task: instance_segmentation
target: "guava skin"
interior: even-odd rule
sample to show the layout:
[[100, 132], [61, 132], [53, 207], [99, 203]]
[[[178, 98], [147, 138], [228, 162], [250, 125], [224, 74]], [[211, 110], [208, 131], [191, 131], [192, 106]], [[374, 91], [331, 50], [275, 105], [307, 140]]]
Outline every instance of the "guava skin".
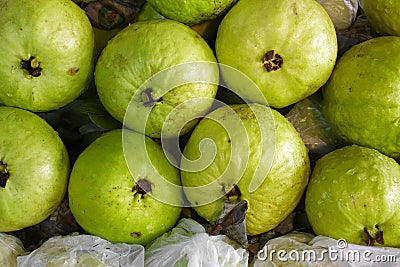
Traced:
[[[104, 134], [88, 146], [79, 156], [72, 169], [68, 190], [70, 207], [75, 218], [85, 231], [91, 234], [99, 236], [113, 243], [135, 243], [144, 245], [173, 227], [180, 215], [181, 207], [162, 203], [152, 196], [160, 193], [175, 203], [182, 200], [182, 190], [165, 190], [152, 176], [151, 167], [143, 161], [143, 157], [150, 157], [156, 169], [164, 178], [172, 183], [180, 185], [179, 171], [171, 165], [165, 157], [160, 146], [151, 139], [146, 137], [147, 153], [141, 149], [140, 144], [144, 138], [141, 134], [128, 130], [117, 129]], [[129, 148], [135, 167], [130, 169], [128, 168], [122, 145], [122, 134], [129, 144]]]
[[400, 37], [390, 36], [377, 37], [356, 45], [346, 51], [338, 61], [331, 77], [323, 89], [323, 113], [332, 130], [332, 132], [348, 144], [356, 144], [376, 149], [385, 154], [396, 158], [400, 157], [400, 73]]
[[[149, 116], [146, 125], [145, 134], [151, 137], [160, 138], [162, 129], [165, 130], [165, 135], [169, 137], [176, 136], [175, 130], [183, 126], [181, 135], [193, 130], [196, 120], [184, 125], [193, 118], [204, 115], [212, 105], [210, 101], [198, 101], [194, 106], [193, 102], [185, 104], [187, 100], [206, 98], [211, 99], [215, 97], [218, 87], [219, 73], [217, 65], [197, 70], [198, 73], [204, 73], [205, 81], [213, 81], [214, 84], [196, 83], [187, 83], [174, 88], [168, 88], [168, 84], [172, 80], [176, 81], [182, 78], [175, 75], [166, 75], [157, 87], [151, 87], [138, 94], [144, 94], [141, 98], [134, 100], [132, 99], [144, 83], [160, 72], [180, 64], [194, 62], [211, 62], [216, 63], [216, 59], [211, 49], [201, 36], [188, 26], [178, 22], [166, 19], [160, 20], [149, 20], [136, 22], [120, 31], [107, 45], [102, 52], [95, 68], [95, 82], [100, 99], [107, 111], [116, 119], [124, 123], [127, 127], [140, 132], [145, 132], [135, 120]], [[130, 101], [137, 101], [143, 110], [133, 115], [133, 121], [124, 120]], [[163, 129], [163, 124], [169, 113], [176, 108], [180, 110], [174, 116], [174, 126], [170, 129]], [[165, 90], [171, 90], [164, 94]]]
[[202, 22], [208, 20], [214, 19], [222, 15], [234, 5], [237, 0], [218, 0], [214, 1], [202, 0], [176, 0], [172, 2], [167, 0], [148, 0], [147, 2], [156, 10], [165, 17], [191, 26]]
[[[316, 92], [328, 79], [334, 67], [336, 61], [338, 48], [335, 28], [329, 16], [318, 2], [311, 0], [302, 1], [288, 0], [241, 0], [230, 9], [223, 19], [218, 29], [215, 47], [217, 58], [220, 63], [228, 65], [242, 72], [252, 79], [261, 90], [270, 106], [276, 108], [282, 108], [299, 101]], [[263, 103], [255, 93], [242, 88], [239, 96], [252, 102]], [[231, 89], [236, 85], [235, 77], [226, 75], [222, 71], [222, 77]]]
[[91, 24], [85, 13], [73, 1], [65, 0], [48, 1], [44, 0], [33, 1], [25, 0], [14, 0], [12, 1], [1, 1], [0, 6], [0, 47], [0, 83], [2, 87], [0, 94], [0, 103], [25, 109], [36, 112], [55, 110], [69, 103], [82, 94], [89, 85], [93, 75], [94, 65], [93, 51], [94, 47], [94, 36]]
[[[246, 216], [246, 229], [248, 235], [257, 235], [268, 231], [274, 228], [290, 214], [298, 204], [307, 184], [310, 173], [310, 164], [306, 148], [301, 138], [292, 125], [280, 114], [276, 111], [260, 104], [250, 104], [263, 117], [272, 116], [273, 121], [268, 121], [269, 131], [275, 131], [275, 136], [271, 135], [262, 139], [256, 118], [247, 104], [239, 104], [229, 106], [240, 116], [248, 135], [250, 152], [247, 164], [243, 166], [241, 159], [247, 155], [247, 146], [243, 144], [238, 152], [231, 155], [232, 151], [230, 138], [238, 137], [234, 131], [229, 133], [232, 137], [227, 134], [223, 127], [214, 120], [229, 120], [231, 115], [227, 112], [228, 108], [224, 107], [217, 109], [209, 114], [213, 119], [205, 118], [201, 120], [192, 133], [184, 149], [183, 155], [192, 161], [202, 156], [199, 147], [202, 140], [211, 139], [215, 144], [217, 149], [214, 160], [206, 169], [197, 172], [181, 171], [182, 186], [190, 187], [206, 185], [222, 176], [233, 157], [240, 162], [239, 166], [234, 165], [234, 170], [228, 175], [229, 179], [225, 178], [219, 182], [219, 190], [227, 192], [234, 186], [233, 182], [241, 172], [241, 168], [245, 168], [242, 176], [236, 185], [240, 192], [238, 198], [247, 201], [248, 205]], [[186, 196], [198, 214], [213, 224], [218, 220], [224, 208], [226, 197], [222, 197], [215, 201], [204, 205], [196, 205], [202, 202], [204, 196], [212, 193], [206, 189], [198, 188], [199, 193], [193, 194], [184, 189]], [[249, 189], [254, 173], [259, 164], [262, 148], [262, 144], [266, 145], [271, 141], [267, 138], [276, 138], [274, 154], [267, 157], [273, 157], [271, 168], [261, 185], [252, 193]], [[204, 155], [209, 151], [204, 150]], [[260, 164], [267, 164], [265, 161]]]
[[360, 0], [360, 4], [364, 11], [370, 24], [377, 32], [385, 35], [389, 35], [400, 36], [400, 5], [399, 1], [393, 0]]
[[335, 150], [327, 154], [317, 161], [309, 182], [305, 196], [305, 209], [311, 225], [315, 233], [319, 235], [325, 235], [337, 239], [344, 238], [350, 243], [365, 245], [380, 245], [396, 247], [400, 247], [400, 167], [393, 158], [388, 157], [376, 150], [356, 145], [352, 145]]
[[18, 108], [1, 106], [0, 111], [0, 163], [0, 232], [16, 231], [39, 223], [47, 218], [59, 205], [64, 198], [67, 187], [70, 169], [68, 153], [58, 134], [47, 122], [35, 114]]

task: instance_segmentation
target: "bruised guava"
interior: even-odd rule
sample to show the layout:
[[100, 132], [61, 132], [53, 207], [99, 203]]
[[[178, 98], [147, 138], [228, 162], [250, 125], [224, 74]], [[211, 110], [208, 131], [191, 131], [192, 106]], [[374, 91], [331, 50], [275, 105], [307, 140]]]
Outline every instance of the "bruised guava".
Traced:
[[[146, 244], [158, 236], [169, 230], [176, 222], [180, 216], [182, 201], [182, 191], [179, 186], [172, 188], [164, 187], [164, 180], [176, 185], [180, 185], [179, 173], [177, 169], [171, 165], [164, 155], [162, 149], [156, 142], [141, 134], [128, 130], [117, 129], [107, 133], [97, 139], [86, 148], [78, 158], [73, 167], [68, 188], [70, 208], [75, 218], [85, 231], [113, 242]], [[166, 202], [162, 202], [156, 199], [161, 195]], [[127, 146], [123, 146], [123, 140]]]
[[[297, 1], [293, 0], [241, 0], [230, 9], [223, 19], [219, 27], [215, 45], [217, 58], [220, 63], [228, 65], [242, 72], [252, 79], [260, 89], [271, 107], [282, 108], [299, 101], [314, 93], [328, 80], [336, 61], [338, 47], [335, 28], [330, 18], [320, 4], [314, 0]], [[264, 103], [255, 93], [242, 87], [239, 94], [243, 98], [253, 102]], [[238, 81], [236, 77], [222, 71], [222, 76], [229, 88], [233, 88]]]
[[328, 236], [337, 239], [343, 238], [350, 243], [365, 245], [400, 246], [400, 166], [396, 161], [374, 149], [364, 147], [356, 145], [351, 145], [336, 150], [327, 154], [316, 162], [307, 188], [305, 200], [305, 209], [312, 228], [316, 234]]
[[276, 111], [266, 106], [258, 104], [238, 104], [218, 108], [201, 120], [192, 133], [184, 148], [183, 154], [187, 160], [183, 159], [181, 165], [181, 178], [186, 196], [198, 214], [213, 224], [219, 219], [224, 208], [224, 203], [241, 200], [247, 201], [248, 205], [246, 216], [247, 233], [253, 236], [273, 229], [287, 217], [294, 209], [298, 203], [307, 184], [310, 172], [310, 164], [306, 148], [298, 133], [286, 118]]
[[323, 89], [323, 113], [332, 130], [332, 132], [348, 144], [356, 144], [376, 149], [385, 154], [396, 158], [400, 158], [400, 68], [400, 37], [391, 36], [378, 37], [365, 41], [354, 46], [345, 52], [338, 61], [331, 77]]
[[0, 111], [0, 225], [0, 232], [16, 231], [39, 223], [47, 218], [59, 206], [65, 195], [69, 176], [70, 166], [67, 150], [57, 132], [43, 119], [32, 112], [17, 108], [1, 106]]

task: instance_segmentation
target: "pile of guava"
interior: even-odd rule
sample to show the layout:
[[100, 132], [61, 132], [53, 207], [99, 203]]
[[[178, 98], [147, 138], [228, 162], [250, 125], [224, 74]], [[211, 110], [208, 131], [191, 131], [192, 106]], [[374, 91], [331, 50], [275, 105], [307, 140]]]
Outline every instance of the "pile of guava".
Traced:
[[[0, 0], [0, 232], [21, 240], [24, 256], [32, 252], [48, 254], [49, 248], [38, 250], [44, 242], [55, 236], [93, 236], [116, 245], [123, 244], [162, 249], [163, 238], [174, 235], [179, 219], [190, 219], [199, 224], [208, 236], [223, 236], [225, 244], [243, 248], [250, 265], [267, 241], [289, 233], [306, 233], [315, 237], [322, 236], [362, 246], [400, 247], [400, 4], [394, 1], [350, 0], [321, 1], [309, 0], [178, 0], [73, 1], [69, 0]], [[185, 239], [188, 256], [191, 248], [208, 247]], [[188, 267], [205, 261], [187, 258], [183, 261]], [[0, 251], [8, 249], [0, 241]], [[221, 261], [220, 266], [233, 266]]]

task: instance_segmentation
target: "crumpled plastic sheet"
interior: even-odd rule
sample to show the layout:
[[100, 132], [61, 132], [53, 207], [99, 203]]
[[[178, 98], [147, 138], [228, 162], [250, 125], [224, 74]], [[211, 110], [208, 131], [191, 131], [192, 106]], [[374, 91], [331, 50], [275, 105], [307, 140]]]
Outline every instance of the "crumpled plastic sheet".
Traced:
[[191, 219], [183, 218], [178, 223], [175, 228], [154, 240], [146, 247], [145, 256], [145, 267], [151, 267], [170, 266], [179, 267], [183, 266], [194, 267], [210, 266], [217, 267], [244, 267], [248, 266], [248, 252], [244, 249], [230, 241], [225, 235], [217, 235], [213, 236], [206, 233], [202, 225]]
[[269, 240], [263, 248], [258, 253], [249, 266], [256, 267], [295, 266], [354, 267], [363, 267], [376, 266], [380, 267], [393, 266], [399, 266], [400, 260], [400, 249], [389, 247], [367, 246], [352, 244], [343, 239], [335, 239], [321, 235], [317, 236], [304, 232], [292, 232], [292, 233], [273, 239]]
[[8, 267], [12, 267], [17, 266], [17, 257], [25, 254], [25, 250], [21, 241], [21, 240], [14, 236], [8, 234], [2, 233], [0, 233], [0, 266]]
[[144, 266], [144, 247], [140, 245], [120, 243], [113, 244], [99, 237], [90, 235], [77, 235], [74, 234], [66, 236], [56, 236], [49, 239], [38, 248], [27, 255], [17, 257], [18, 267], [51, 267], [55, 266], [72, 267], [78, 267], [105, 266], [109, 267], [132, 266]]
[[354, 21], [356, 17], [358, 9], [358, 0], [317, 0], [324, 8], [327, 12], [331, 19], [336, 29], [345, 29], [349, 28]]

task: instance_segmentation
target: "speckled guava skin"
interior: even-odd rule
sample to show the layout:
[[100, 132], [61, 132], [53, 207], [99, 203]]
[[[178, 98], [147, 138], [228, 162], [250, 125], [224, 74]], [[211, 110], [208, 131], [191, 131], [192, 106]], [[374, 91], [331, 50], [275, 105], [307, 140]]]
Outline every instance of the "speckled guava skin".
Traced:
[[173, 1], [165, 0], [148, 0], [147, 2], [156, 10], [164, 16], [170, 19], [181, 22], [188, 25], [192, 25], [200, 23], [204, 21], [213, 19], [224, 14], [237, 0], [216, 0], [212, 1], [206, 0], [177, 0]]
[[[100, 99], [107, 111], [116, 119], [123, 122], [129, 105], [133, 97], [144, 83], [157, 74], [180, 64], [194, 62], [217, 62], [211, 49], [201, 36], [188, 26], [178, 22], [166, 19], [160, 20], [149, 20], [136, 22], [120, 31], [108, 44], [102, 52], [96, 66], [95, 73], [95, 82]], [[195, 72], [204, 74], [205, 81], [209, 81], [213, 83], [187, 83], [174, 88], [168, 88], [168, 83], [172, 80], [178, 80], [184, 76], [190, 74], [191, 70], [178, 76], [166, 73], [156, 86], [152, 85], [149, 91], [154, 99], [153, 103], [146, 103], [147, 95], [137, 99], [144, 113], [133, 114], [134, 121], [125, 121], [126, 126], [142, 132], [139, 126], [135, 122], [135, 118], [144, 118], [149, 113], [145, 131], [146, 135], [159, 138], [165, 121], [169, 113], [176, 108], [180, 110], [174, 116], [174, 126], [170, 129], [165, 130], [165, 135], [176, 136], [175, 130], [182, 127], [181, 135], [188, 132], [194, 127], [196, 120], [192, 121], [185, 125], [190, 120], [207, 112], [211, 105], [210, 101], [197, 101], [196, 105], [184, 101], [203, 98], [214, 99], [218, 87], [219, 73], [217, 65], [198, 68]], [[163, 95], [165, 89], [170, 90]]]
[[66, 148], [55, 130], [44, 120], [34, 113], [18, 108], [1, 106], [0, 111], [0, 165], [6, 165], [5, 169], [0, 167], [1, 178], [7, 172], [10, 176], [5, 180], [0, 178], [0, 232], [16, 231], [39, 223], [46, 219], [59, 206], [65, 195], [70, 171], [70, 163]]
[[354, 46], [343, 54], [336, 65], [331, 77], [323, 89], [323, 112], [334, 133], [349, 144], [356, 144], [373, 148], [392, 157], [400, 157], [400, 41], [400, 37], [387, 36], [374, 38]]
[[[336, 239], [344, 238], [350, 243], [368, 245], [368, 236], [365, 231], [367, 230], [371, 236], [377, 238], [373, 244], [400, 247], [400, 167], [396, 161], [373, 149], [356, 145], [352, 145], [335, 150], [317, 161], [309, 182], [306, 193], [305, 204], [306, 212], [311, 225], [316, 234], [329, 236]], [[378, 231], [383, 231], [383, 243], [379, 244]]]
[[[175, 190], [165, 190], [158, 179], [154, 175], [153, 166], [164, 179], [174, 184], [180, 185], [179, 171], [170, 164], [165, 157], [161, 148], [156, 142], [133, 131], [117, 129], [107, 133], [97, 139], [86, 148], [78, 158], [72, 169], [68, 188], [70, 208], [76, 220], [88, 233], [96, 235], [115, 243], [119, 242], [145, 244], [167, 231], [174, 225], [180, 216], [181, 206], [174, 206], [160, 201], [152, 196], [162, 194], [164, 199], [168, 199], [173, 203], [182, 202], [182, 191], [179, 187]], [[139, 180], [145, 180], [151, 183], [144, 195], [138, 188]], [[124, 153], [131, 153], [131, 159], [132, 165], [128, 167]], [[125, 152], [123, 148], [122, 136], [129, 147]], [[151, 160], [153, 165], [149, 165], [146, 160], [148, 156]], [[146, 150], [142, 148], [144, 140], [146, 141]], [[146, 186], [143, 186], [142, 190], [146, 190]]]
[[[268, 133], [263, 139], [254, 113], [247, 104], [239, 104], [229, 106], [236, 112], [242, 121], [248, 136], [249, 146], [240, 140], [235, 154], [231, 145], [235, 138], [240, 138], [235, 130], [228, 133], [217, 121], [228, 121], [233, 119], [228, 107], [222, 107], [209, 114], [212, 119], [206, 118], [202, 119], [192, 133], [184, 149], [183, 155], [191, 161], [202, 157], [199, 147], [202, 140], [211, 139], [217, 148], [214, 159], [208, 167], [203, 170], [195, 172], [181, 171], [182, 185], [186, 187], [196, 187], [208, 184], [222, 176], [230, 162], [237, 161], [232, 171], [228, 171], [228, 175], [217, 183], [217, 190], [227, 192], [235, 185], [233, 181], [239, 179], [237, 186], [240, 191], [239, 199], [248, 201], [248, 209], [246, 215], [246, 226], [248, 235], [255, 235], [271, 230], [286, 218], [294, 209], [298, 203], [307, 184], [310, 173], [310, 164], [306, 148], [298, 133], [286, 118], [276, 111], [260, 104], [250, 104], [257, 114], [260, 114], [260, 118], [271, 118], [260, 122], [267, 123]], [[211, 203], [198, 206], [204, 201], [203, 197], [213, 193], [209, 188], [197, 188], [198, 192], [192, 193], [186, 189], [183, 189], [188, 199], [200, 216], [213, 223], [218, 220], [223, 210], [226, 198], [222, 197]], [[250, 186], [255, 170], [260, 165], [267, 164], [267, 161], [260, 161], [260, 156], [264, 145], [270, 145], [273, 138], [274, 146], [267, 158], [273, 157], [271, 167], [264, 180], [255, 191], [250, 190]], [[210, 153], [210, 149], [204, 144], [203, 155]], [[249, 151], [249, 157], [246, 165], [245, 157]], [[243, 172], [242, 177], [238, 176]]]
[[[42, 0], [33, 1], [27, 0], [0, 1], [0, 44], [1, 48], [0, 53], [0, 103], [10, 106], [14, 106], [36, 112], [54, 110], [66, 105], [82, 94], [88, 87], [93, 77], [94, 63], [94, 36], [93, 29], [88, 18], [83, 10], [78, 7], [72, 0], [56, 0], [52, 1]], [[26, 66], [32, 67], [29, 72]], [[24, 67], [22, 61], [26, 61]]]
[[385, 35], [389, 35], [400, 36], [400, 2], [396, 0], [360, 0], [360, 4], [364, 11], [371, 26], [378, 32]]
[[[317, 1], [311, 0], [302, 1], [290, 0], [240, 0], [224, 17], [219, 27], [216, 40], [215, 47], [217, 58], [220, 63], [228, 65], [244, 73], [254, 81], [263, 93], [270, 106], [277, 108], [282, 108], [299, 101], [317, 91], [328, 80], [336, 61], [338, 48], [335, 27], [323, 7]], [[262, 103], [262, 99], [250, 91], [243, 88], [240, 92], [240, 96], [253, 102]], [[227, 76], [222, 72], [223, 78], [231, 89], [237, 82], [234, 76]]]

